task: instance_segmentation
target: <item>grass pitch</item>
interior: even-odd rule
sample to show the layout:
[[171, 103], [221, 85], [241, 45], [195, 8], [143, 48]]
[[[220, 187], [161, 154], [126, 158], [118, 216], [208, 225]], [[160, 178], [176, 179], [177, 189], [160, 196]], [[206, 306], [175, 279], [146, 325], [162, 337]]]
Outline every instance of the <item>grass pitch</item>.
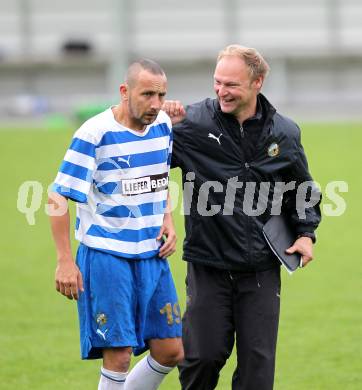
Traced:
[[[75, 390], [97, 388], [100, 361], [81, 362], [79, 358], [78, 328], [75, 304], [55, 292], [54, 287], [55, 252], [45, 211], [46, 189], [53, 179], [70, 140], [72, 131], [5, 131], [0, 132], [1, 142], [1, 171], [2, 181], [1, 210], [2, 222], [0, 276], [1, 317], [0, 324], [0, 389], [37, 390]], [[321, 184], [323, 191], [328, 182], [338, 180], [348, 182], [349, 192], [342, 195], [347, 204], [346, 212], [340, 217], [325, 217], [318, 232], [318, 244], [315, 250], [315, 261], [291, 277], [284, 272], [281, 299], [282, 304], [278, 345], [275, 390], [322, 390], [359, 389], [362, 382], [361, 367], [361, 334], [362, 314], [360, 234], [361, 230], [361, 209], [359, 205], [362, 189], [360, 169], [361, 165], [362, 124], [328, 124], [303, 126], [303, 141], [314, 178]], [[35, 215], [35, 225], [29, 226], [24, 215], [16, 209], [18, 190], [23, 181], [39, 181], [44, 189], [40, 208]], [[170, 260], [180, 299], [181, 307], [185, 307], [184, 278], [186, 265], [181, 259], [181, 247], [183, 235], [183, 219], [176, 210], [175, 219], [179, 237], [178, 251]], [[218, 389], [223, 390], [230, 389], [230, 382], [235, 363], [235, 353], [222, 371]], [[164, 382], [160, 389], [171, 390], [180, 388], [175, 370]], [[177, 181], [180, 175], [177, 171], [172, 173]], [[324, 203], [333, 203], [325, 196]]]

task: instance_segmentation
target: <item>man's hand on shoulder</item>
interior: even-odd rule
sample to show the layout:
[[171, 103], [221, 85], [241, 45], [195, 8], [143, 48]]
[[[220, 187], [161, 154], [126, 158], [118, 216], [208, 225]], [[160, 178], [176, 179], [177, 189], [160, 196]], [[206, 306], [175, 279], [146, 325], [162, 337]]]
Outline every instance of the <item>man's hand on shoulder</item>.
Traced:
[[291, 254], [296, 252], [301, 254], [302, 256], [302, 267], [305, 267], [309, 262], [313, 260], [313, 242], [311, 238], [307, 237], [299, 237], [294, 243], [291, 247], [286, 250], [286, 253]]
[[173, 125], [174, 125], [182, 121], [185, 117], [186, 116], [186, 112], [183, 105], [182, 105], [180, 101], [176, 100], [166, 100], [162, 106], [162, 110], [166, 112], [169, 116], [171, 119]]
[[84, 291], [83, 286], [83, 281], [81, 273], [78, 267], [73, 260], [74, 259], [70, 259], [57, 261], [58, 263], [55, 274], [55, 285], [57, 291], [68, 298], [78, 300], [79, 296], [79, 289], [82, 293]]

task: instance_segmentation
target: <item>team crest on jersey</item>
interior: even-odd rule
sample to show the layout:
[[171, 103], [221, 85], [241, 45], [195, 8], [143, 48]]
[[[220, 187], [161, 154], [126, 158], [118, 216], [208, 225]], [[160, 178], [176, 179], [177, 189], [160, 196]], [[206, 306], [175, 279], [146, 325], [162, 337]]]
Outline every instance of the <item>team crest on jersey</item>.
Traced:
[[103, 313], [101, 313], [97, 315], [96, 321], [99, 325], [103, 325], [106, 324], [107, 320], [107, 316]]
[[280, 153], [280, 149], [278, 144], [276, 143], [272, 143], [268, 148], [268, 156], [273, 157], [275, 157], [279, 155]]

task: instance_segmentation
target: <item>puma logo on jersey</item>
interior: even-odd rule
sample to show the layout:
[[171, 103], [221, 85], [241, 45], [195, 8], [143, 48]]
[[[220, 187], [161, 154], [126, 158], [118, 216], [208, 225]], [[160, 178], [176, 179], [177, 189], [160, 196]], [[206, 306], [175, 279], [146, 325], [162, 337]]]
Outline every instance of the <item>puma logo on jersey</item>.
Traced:
[[118, 157], [118, 161], [121, 162], [123, 162], [127, 164], [129, 168], [130, 166], [130, 159], [131, 155], [129, 155], [127, 161], [126, 159], [122, 157]]
[[220, 146], [221, 144], [220, 139], [223, 134], [222, 133], [218, 136], [220, 137], [216, 137], [214, 134], [210, 133], [208, 134], [208, 138], [215, 139], [219, 144]]
[[104, 341], [105, 339], [106, 341], [106, 336], [105, 336], [108, 331], [108, 329], [107, 329], [103, 332], [99, 329], [97, 329], [96, 333], [102, 337]]

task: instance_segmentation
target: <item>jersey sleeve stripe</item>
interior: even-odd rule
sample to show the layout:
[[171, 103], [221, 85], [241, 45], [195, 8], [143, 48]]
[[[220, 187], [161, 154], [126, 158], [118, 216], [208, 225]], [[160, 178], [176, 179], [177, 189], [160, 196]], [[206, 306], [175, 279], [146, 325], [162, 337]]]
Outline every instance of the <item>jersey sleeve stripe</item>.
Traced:
[[169, 146], [168, 153], [167, 165], [170, 167], [171, 163], [172, 155], [173, 141], [171, 141]]
[[70, 149], [80, 153], [82, 153], [91, 157], [95, 158], [96, 154], [95, 149], [95, 145], [91, 143], [78, 138], [73, 138], [71, 145], [70, 144]]
[[54, 183], [52, 186], [52, 191], [56, 192], [61, 195], [72, 200], [76, 202], [82, 203], [86, 203], [87, 201], [87, 196], [83, 193], [73, 189]]
[[91, 182], [92, 180], [92, 173], [93, 171], [81, 166], [72, 163], [64, 160], [59, 170], [61, 172], [70, 176], [86, 181]]
[[97, 139], [100, 139], [103, 133], [94, 129], [98, 128], [102, 128], [102, 124], [101, 123], [95, 124], [94, 125], [90, 127], [86, 126], [86, 123], [85, 123], [75, 132], [74, 137], [90, 143], [95, 145], [99, 144], [98, 143]]
[[68, 149], [64, 158], [64, 160], [83, 167], [90, 169], [90, 170], [94, 170], [95, 166], [95, 160], [94, 158], [82, 153], [80, 153], [74, 150], [70, 149]]
[[86, 196], [88, 195], [90, 189], [91, 183], [66, 174], [61, 172], [58, 172], [54, 183], [67, 188], [75, 190], [82, 193]]

